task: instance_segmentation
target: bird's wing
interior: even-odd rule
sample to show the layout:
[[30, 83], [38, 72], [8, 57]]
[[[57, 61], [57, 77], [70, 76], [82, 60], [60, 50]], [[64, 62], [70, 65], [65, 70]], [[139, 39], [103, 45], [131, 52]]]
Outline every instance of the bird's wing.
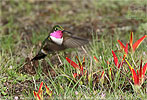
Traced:
[[73, 36], [66, 38], [64, 42], [63, 40], [63, 45], [68, 48], [74, 48], [87, 44], [89, 41], [85, 39]]

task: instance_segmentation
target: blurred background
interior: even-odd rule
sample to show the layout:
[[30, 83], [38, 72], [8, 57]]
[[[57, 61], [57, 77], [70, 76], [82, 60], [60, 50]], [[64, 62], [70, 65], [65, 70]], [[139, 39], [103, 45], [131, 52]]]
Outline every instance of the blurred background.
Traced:
[[[40, 35], [41, 31], [46, 30], [50, 30], [51, 27], [56, 24], [60, 24], [61, 25], [66, 29], [76, 34], [82, 34], [86, 36], [90, 35], [90, 33], [95, 32], [101, 32], [98, 34], [102, 34], [102, 32], [107, 31], [106, 33], [110, 34], [113, 33], [118, 33], [115, 31], [141, 31], [140, 34], [143, 33], [142, 34], [147, 30], [142, 30], [142, 28], [146, 27], [147, 17], [146, 15], [147, 11], [147, 2], [144, 1], [146, 0], [123, 0], [125, 1], [117, 0], [64, 0], [2, 0], [1, 3], [1, 21], [0, 23], [2, 27], [1, 28], [2, 32], [1, 30], [2, 35], [9, 34], [11, 34], [15, 29], [17, 32], [17, 34], [22, 36], [22, 38], [28, 35], [29, 37], [25, 39], [27, 39], [31, 38], [32, 33], [36, 31], [36, 34]], [[128, 32], [124, 32], [122, 33], [126, 33]]]

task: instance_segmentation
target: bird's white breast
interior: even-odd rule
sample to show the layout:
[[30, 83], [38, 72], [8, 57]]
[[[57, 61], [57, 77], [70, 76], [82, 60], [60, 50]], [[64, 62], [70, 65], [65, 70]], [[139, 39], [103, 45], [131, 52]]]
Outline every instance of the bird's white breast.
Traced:
[[62, 45], [63, 41], [63, 37], [61, 38], [56, 38], [52, 36], [50, 36], [51, 40], [57, 44], [60, 45]]

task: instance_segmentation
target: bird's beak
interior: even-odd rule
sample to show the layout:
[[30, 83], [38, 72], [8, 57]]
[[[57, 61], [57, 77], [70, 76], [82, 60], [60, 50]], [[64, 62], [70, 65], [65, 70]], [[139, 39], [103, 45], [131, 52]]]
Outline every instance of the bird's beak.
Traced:
[[67, 32], [65, 33], [73, 34], [71, 32], [64, 30], [63, 29], [62, 33]]

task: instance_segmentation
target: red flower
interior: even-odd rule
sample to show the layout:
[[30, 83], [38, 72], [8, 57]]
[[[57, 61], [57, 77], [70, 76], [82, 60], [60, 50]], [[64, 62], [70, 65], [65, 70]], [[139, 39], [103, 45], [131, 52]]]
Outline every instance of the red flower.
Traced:
[[[71, 65], [76, 69], [79, 69], [81, 74], [83, 75], [84, 74], [87, 72], [85, 70], [85, 73], [83, 73], [83, 68], [85, 65], [85, 58], [84, 56], [82, 64], [77, 56], [76, 55], [76, 59], [78, 60], [79, 65], [77, 64], [73, 61], [67, 57], [66, 58], [66, 59], [70, 64]], [[74, 78], [78, 76], [77, 72], [76, 74], [75, 72], [73, 75]]]
[[100, 79], [104, 77], [104, 71], [103, 71], [100, 77]]
[[117, 40], [120, 45], [120, 46], [124, 51], [125, 47], [124, 44], [119, 40]]
[[94, 57], [93, 57], [96, 63], [98, 63], [99, 62], [97, 58], [96, 57], [95, 55]]
[[[112, 49], [112, 52], [114, 60], [115, 66], [117, 66], [119, 69], [123, 64], [123, 60], [125, 59], [122, 59], [122, 60], [119, 64], [118, 59], [114, 51]], [[121, 46], [126, 48], [124, 48], [125, 53], [123, 58], [127, 56], [128, 52], [128, 44], [127, 42], [126, 47], [123, 45]]]
[[[36, 99], [37, 100], [43, 100], [43, 90], [42, 89], [43, 85], [43, 81], [42, 81], [39, 87], [39, 88], [38, 92], [33, 91], [34, 96]], [[52, 96], [52, 90], [51, 92], [45, 83], [45, 85], [46, 91], [49, 96]]]
[[118, 67], [118, 59], [116, 55], [112, 49], [112, 52], [114, 60], [115, 65]]
[[105, 72], [103, 71], [100, 77], [101, 86], [102, 84], [103, 86], [104, 80], [104, 76]]
[[140, 70], [138, 71], [137, 69], [137, 73], [136, 73], [134, 68], [131, 66], [127, 60], [126, 58], [125, 61], [126, 61], [128, 65], [130, 70], [132, 73], [134, 84], [134, 85], [139, 86], [141, 86], [143, 83], [145, 74], [147, 67], [147, 63], [145, 64], [143, 68], [142, 67], [142, 60], [140, 66]]
[[[139, 46], [143, 40], [147, 37], [147, 35], [145, 35], [138, 40], [133, 44], [133, 32], [131, 32], [130, 39], [130, 43], [129, 43], [131, 48], [134, 53], [135, 51]], [[119, 40], [118, 39], [118, 43], [119, 43], [121, 48], [124, 50], [126, 48], [124, 44]]]
[[141, 63], [139, 73], [137, 69], [137, 74], [133, 68], [132, 71], [133, 77], [134, 85], [139, 85], [140, 87], [143, 83], [146, 70], [147, 66], [147, 63], [145, 64], [143, 68], [142, 67], [142, 60]]
[[52, 90], [51, 92], [45, 83], [46, 92], [51, 98], [52, 95]]
[[36, 99], [37, 100], [43, 100], [43, 90], [42, 89], [43, 85], [43, 81], [42, 81], [39, 87], [39, 91], [37, 92], [33, 91], [34, 95], [34, 96]]
[[78, 68], [79, 70], [80, 68], [75, 62], [71, 60], [67, 57], [66, 58], [66, 59], [76, 70]]

